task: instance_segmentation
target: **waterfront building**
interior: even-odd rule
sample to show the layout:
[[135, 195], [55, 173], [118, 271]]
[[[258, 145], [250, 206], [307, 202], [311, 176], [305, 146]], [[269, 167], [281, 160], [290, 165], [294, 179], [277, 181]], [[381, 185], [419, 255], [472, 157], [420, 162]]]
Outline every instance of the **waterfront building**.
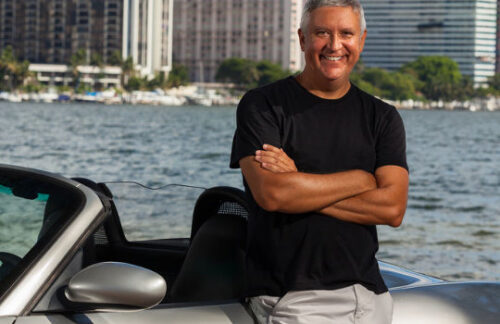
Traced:
[[476, 85], [484, 84], [489, 76], [493, 75], [495, 70], [497, 35], [497, 0], [363, 0], [367, 24], [368, 33], [362, 58], [363, 63], [367, 66], [395, 70], [420, 56], [437, 55], [448, 56], [457, 62], [463, 75], [470, 76]]
[[304, 0], [282, 0], [278, 1], [246, 0], [174, 0], [174, 15], [173, 58], [174, 62], [185, 65], [189, 71], [191, 80], [199, 82], [213, 82], [218, 67], [223, 60], [232, 57], [246, 58], [257, 61], [266, 60], [280, 64], [282, 68], [294, 71], [301, 69], [303, 64], [302, 55], [297, 34]]
[[[102, 67], [85, 65], [82, 65], [77, 67], [78, 72], [80, 73], [79, 82], [85, 84], [90, 85], [93, 89], [98, 84], [100, 84], [102, 88], [115, 87], [120, 87], [121, 68], [117, 66], [106, 66]], [[38, 64], [30, 64], [29, 69], [35, 76], [39, 83], [50, 86], [69, 85], [73, 82], [72, 70], [68, 65], [60, 64]]]
[[131, 56], [134, 63], [142, 75], [146, 75], [151, 78], [158, 71], [169, 72], [172, 66], [173, 0], [123, 0], [124, 12], [123, 35], [122, 53], [124, 58]]
[[69, 64], [72, 55], [82, 48], [87, 53], [87, 62], [95, 54], [101, 55], [103, 63], [107, 62], [114, 51], [121, 51], [122, 39], [122, 6], [123, 0], [0, 0], [0, 51], [8, 45], [12, 46], [18, 58], [22, 60], [26, 59], [33, 63]]
[[7, 46], [14, 46], [16, 42], [16, 39], [19, 35], [19, 31], [21, 26], [18, 17], [22, 16], [20, 12], [21, 8], [19, 1], [13, 0], [0, 0], [0, 51]]
[[500, 73], [500, 0], [497, 0], [497, 37], [496, 56], [496, 73]]

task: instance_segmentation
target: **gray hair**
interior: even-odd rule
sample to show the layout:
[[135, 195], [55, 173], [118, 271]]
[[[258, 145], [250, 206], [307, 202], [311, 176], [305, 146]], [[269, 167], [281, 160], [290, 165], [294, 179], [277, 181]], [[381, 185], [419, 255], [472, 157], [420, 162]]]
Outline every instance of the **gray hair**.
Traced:
[[359, 0], [307, 0], [304, 6], [302, 14], [300, 26], [301, 30], [305, 31], [310, 17], [310, 13], [314, 10], [318, 8], [330, 6], [333, 7], [351, 7], [354, 11], [359, 13], [360, 18], [361, 36], [366, 29], [366, 21], [364, 15], [364, 11], [362, 6]]

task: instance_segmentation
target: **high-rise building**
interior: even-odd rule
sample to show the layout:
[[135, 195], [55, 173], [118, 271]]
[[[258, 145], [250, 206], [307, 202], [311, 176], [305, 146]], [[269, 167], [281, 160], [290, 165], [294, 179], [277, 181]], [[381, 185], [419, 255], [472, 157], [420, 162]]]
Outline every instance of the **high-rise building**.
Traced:
[[9, 45], [13, 47], [18, 58], [28, 60], [33, 63], [45, 63], [68, 64], [73, 54], [82, 49], [86, 52], [88, 61], [93, 54], [99, 54], [105, 64], [114, 51], [122, 51], [122, 6], [123, 0], [0, 0], [0, 50]]
[[15, 47], [19, 39], [23, 34], [23, 19], [21, 19], [23, 16], [22, 7], [20, 1], [12, 0], [0, 0], [0, 50], [10, 45], [10, 46]]
[[500, 73], [500, 0], [497, 0], [497, 36], [496, 43], [497, 41], [496, 52], [496, 68], [495, 72], [498, 73]]
[[483, 84], [495, 71], [497, 28], [497, 0], [362, 0], [365, 11], [368, 33], [362, 58], [365, 65], [393, 70], [397, 69], [406, 63], [415, 60], [418, 56], [439, 55], [448, 56], [457, 62], [462, 74], [470, 76], [476, 85]]
[[155, 72], [162, 71], [167, 72], [171, 70], [172, 62], [172, 31], [173, 0], [124, 0], [124, 13], [123, 36], [122, 52], [124, 57], [132, 57], [134, 63], [141, 72], [142, 75], [154, 76]]
[[304, 0], [174, 0], [174, 15], [173, 58], [175, 63], [180, 63], [188, 67], [191, 80], [195, 81], [208, 82], [214, 81], [218, 65], [225, 59], [233, 57], [245, 58], [255, 60], [267, 60], [280, 64], [284, 69], [299, 70], [302, 66], [302, 56], [297, 34]]
[[121, 51], [122, 39], [122, 30], [123, 0], [73, 0], [75, 5], [72, 9], [72, 13], [75, 17], [75, 21], [71, 21], [71, 52], [75, 52], [81, 49], [86, 49], [88, 54], [97, 53], [102, 56], [104, 64], [114, 51]]

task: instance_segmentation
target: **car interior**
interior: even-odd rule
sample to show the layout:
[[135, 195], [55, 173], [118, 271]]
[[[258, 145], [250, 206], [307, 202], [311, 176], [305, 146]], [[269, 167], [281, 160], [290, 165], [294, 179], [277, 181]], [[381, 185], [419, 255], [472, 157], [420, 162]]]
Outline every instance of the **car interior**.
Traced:
[[75, 305], [62, 296], [64, 288], [73, 275], [82, 269], [92, 264], [108, 261], [124, 262], [150, 269], [161, 275], [167, 283], [167, 292], [161, 304], [165, 306], [183, 303], [196, 304], [241, 300], [243, 295], [247, 208], [245, 193], [239, 189], [228, 187], [216, 187], [205, 190], [198, 198], [194, 207], [191, 234], [189, 239], [172, 239], [130, 242], [126, 239], [121, 226], [118, 212], [112, 200], [113, 195], [105, 184], [93, 182], [87, 179], [76, 178], [76, 180], [91, 188], [104, 200], [109, 200], [111, 207], [104, 221], [92, 235], [88, 237], [82, 246], [35, 307], [34, 312], [85, 310], [90, 305]]

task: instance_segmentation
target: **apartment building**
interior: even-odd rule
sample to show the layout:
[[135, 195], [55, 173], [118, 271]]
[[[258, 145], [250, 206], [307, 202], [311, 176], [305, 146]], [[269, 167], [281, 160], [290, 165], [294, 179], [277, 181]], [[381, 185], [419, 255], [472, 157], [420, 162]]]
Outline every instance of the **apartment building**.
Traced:
[[105, 64], [115, 50], [122, 50], [122, 28], [123, 0], [0, 0], [0, 51], [8, 45], [13, 47], [18, 58], [28, 60], [33, 63], [69, 64], [72, 54], [81, 49], [86, 51], [88, 61], [93, 53], [101, 55]]
[[141, 74], [152, 78], [156, 72], [161, 71], [167, 72], [171, 70], [172, 63], [173, 11], [173, 0], [123, 0], [123, 36], [122, 51], [123, 57], [132, 57], [134, 63]]
[[22, 27], [20, 19], [18, 19], [21, 15], [21, 6], [19, 5], [19, 1], [13, 0], [0, 0], [0, 50], [4, 48], [9, 45], [14, 46], [19, 35]]
[[245, 58], [255, 60], [267, 60], [280, 64], [283, 68], [295, 71], [301, 69], [303, 63], [297, 34], [304, 0], [174, 0], [174, 12], [173, 61], [188, 66], [191, 80], [201, 82], [213, 82], [219, 64], [225, 59], [233, 57]]
[[497, 0], [497, 35], [496, 58], [496, 73], [500, 73], [500, 0]]
[[364, 0], [363, 1], [367, 23], [368, 34], [362, 58], [364, 65], [394, 70], [420, 56], [435, 55], [443, 55], [448, 56], [457, 62], [462, 74], [470, 76], [476, 85], [484, 84], [489, 76], [493, 75], [495, 71], [497, 31], [497, 0]]

